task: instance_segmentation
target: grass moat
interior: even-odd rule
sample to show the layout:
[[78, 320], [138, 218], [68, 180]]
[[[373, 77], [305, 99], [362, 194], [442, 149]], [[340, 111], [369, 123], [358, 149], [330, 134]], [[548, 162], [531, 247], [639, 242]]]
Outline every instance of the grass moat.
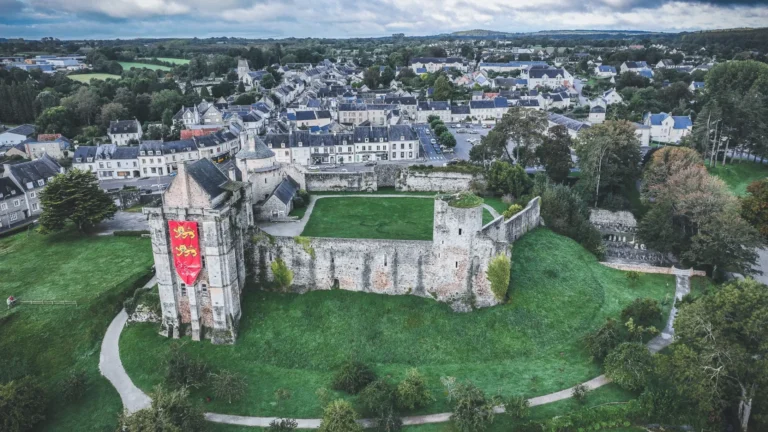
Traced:
[[[309, 418], [321, 416], [321, 405], [315, 393], [320, 388], [328, 388], [333, 373], [344, 360], [355, 359], [371, 364], [379, 375], [401, 380], [408, 368], [417, 367], [427, 378], [436, 402], [418, 412], [431, 413], [449, 411], [440, 381], [443, 375], [472, 380], [489, 394], [536, 396], [564, 389], [601, 374], [581, 344], [582, 336], [600, 326], [607, 317], [618, 317], [621, 309], [639, 296], [670, 300], [674, 292], [674, 277], [665, 275], [644, 275], [632, 285], [623, 272], [605, 267], [574, 241], [539, 228], [514, 243], [510, 297], [509, 303], [468, 313], [453, 313], [448, 305], [429, 299], [410, 296], [391, 296], [339, 291], [317, 291], [299, 295], [249, 289], [243, 300], [243, 316], [236, 345], [215, 346], [206, 341], [196, 343], [184, 337], [182, 349], [216, 369], [229, 369], [245, 376], [248, 384], [245, 397], [231, 404], [217, 399], [205, 404], [206, 411], [244, 415]], [[171, 344], [179, 342], [157, 335], [158, 324], [137, 324], [126, 327], [120, 341], [122, 362], [135, 384], [147, 392], [164, 381], [165, 363]], [[204, 387], [193, 391], [193, 397], [202, 402], [211, 393]], [[278, 403], [275, 394], [278, 389], [287, 390], [291, 397]], [[662, 314], [666, 317], [671, 303], [667, 301]], [[430, 207], [434, 201], [423, 199]]]

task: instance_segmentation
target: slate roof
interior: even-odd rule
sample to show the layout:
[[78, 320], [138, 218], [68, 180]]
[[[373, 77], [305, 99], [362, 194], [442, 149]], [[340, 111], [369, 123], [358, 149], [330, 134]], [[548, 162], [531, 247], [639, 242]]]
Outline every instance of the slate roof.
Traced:
[[410, 97], [406, 96], [400, 97], [393, 97], [389, 96], [384, 98], [384, 103], [388, 104], [405, 105], [417, 105], [417, 101], [415, 97]]
[[458, 105], [456, 106], [451, 106], [451, 114], [460, 115], [470, 115], [470, 109], [469, 105]]
[[0, 200], [8, 198], [14, 196], [20, 196], [22, 193], [21, 189], [13, 182], [11, 178], [5, 177], [0, 177]]
[[450, 104], [446, 101], [433, 101], [429, 102], [419, 102], [417, 110], [421, 111], [444, 110], [442, 111], [450, 110]]
[[474, 100], [469, 102], [469, 105], [471, 109], [491, 109], [495, 108], [494, 102], [490, 100]]
[[615, 74], [617, 73], [615, 67], [607, 65], [602, 65], [598, 67], [600, 73], [601, 72], [609, 72]]
[[286, 176], [282, 181], [276, 188], [273, 193], [273, 195], [286, 205], [290, 203], [298, 191], [300, 186], [296, 181], [289, 176]]
[[661, 126], [666, 119], [670, 117], [673, 119], [673, 129], [686, 129], [692, 127], [692, 121], [690, 117], [686, 116], [671, 116], [668, 114], [663, 112], [658, 114], [646, 113], [644, 116], [644, 121], [649, 119], [652, 126]]
[[453, 57], [442, 58], [438, 57], [415, 57], [410, 60], [411, 65], [415, 63], [424, 63], [422, 64], [431, 63], [438, 63], [442, 64], [449, 63], [463, 63], [463, 58]]
[[692, 127], [692, 121], [690, 117], [686, 116], [673, 116], [674, 124], [673, 128], [676, 129], [688, 129], [686, 128]]
[[267, 159], [275, 156], [275, 154], [272, 150], [267, 147], [263, 140], [258, 137], [254, 137], [255, 141], [254, 151], [250, 150], [246, 147], [242, 149], [237, 153], [236, 158], [240, 158], [242, 159], [246, 158], [251, 159]]
[[525, 107], [536, 107], [540, 106], [539, 101], [536, 99], [522, 99], [518, 101], [518, 106]]
[[[60, 165], [52, 158], [45, 153], [41, 158], [32, 161], [16, 164], [10, 166], [10, 175], [26, 190], [32, 190], [40, 187], [36, 181], [43, 180], [47, 184], [47, 179], [56, 176], [60, 171]], [[27, 187], [28, 182], [32, 182], [33, 186], [32, 188]]]
[[138, 133], [139, 124], [137, 120], [118, 120], [116, 121], [111, 121], [109, 127], [109, 133], [111, 134], [134, 133]]
[[389, 127], [389, 133], [390, 141], [399, 141], [402, 136], [404, 140], [418, 140], [417, 136], [413, 129], [408, 125], [393, 125]]
[[316, 116], [314, 111], [297, 111], [295, 114], [295, 120], [298, 121], [302, 121], [315, 120]]
[[599, 105], [595, 105], [590, 108], [590, 113], [606, 113], [606, 109], [603, 106]]
[[204, 158], [186, 165], [186, 171], [201, 187], [211, 198], [216, 197], [227, 191], [224, 187], [229, 181], [228, 177], [217, 168], [211, 160]]
[[546, 75], [548, 77], [553, 78], [559, 75], [564, 77], [566, 73], [563, 69], [551, 68], [546, 69], [540, 68], [531, 68], [528, 72], [529, 79], [532, 78], [542, 78]]
[[627, 61], [626, 64], [627, 68], [632, 69], [637, 69], [648, 68], [647, 62], [643, 61]]
[[24, 124], [0, 133], [8, 133], [21, 135], [29, 137], [35, 133], [36, 129], [34, 125]]
[[705, 82], [695, 82], [694, 80], [693, 85], [694, 89], [701, 89], [705, 87]]
[[550, 113], [548, 116], [548, 120], [556, 124], [564, 126], [569, 129], [577, 132], [583, 129], [590, 128], [589, 124], [576, 120], [570, 118], [559, 114]]
[[653, 78], [653, 72], [649, 69], [642, 69], [637, 73], [641, 76], [651, 79]]

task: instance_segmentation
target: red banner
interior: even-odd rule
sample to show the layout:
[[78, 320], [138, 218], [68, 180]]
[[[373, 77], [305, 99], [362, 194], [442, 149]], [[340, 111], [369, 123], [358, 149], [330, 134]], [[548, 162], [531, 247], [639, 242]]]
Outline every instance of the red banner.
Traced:
[[170, 234], [171, 240], [171, 249], [173, 256], [174, 264], [178, 274], [186, 285], [193, 285], [201, 270], [201, 253], [199, 245], [197, 222], [185, 221], [169, 221]]

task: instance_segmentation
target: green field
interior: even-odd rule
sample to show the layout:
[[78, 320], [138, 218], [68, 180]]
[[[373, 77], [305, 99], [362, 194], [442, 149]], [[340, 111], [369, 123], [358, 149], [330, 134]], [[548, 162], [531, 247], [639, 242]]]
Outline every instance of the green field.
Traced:
[[721, 178], [728, 186], [731, 191], [736, 195], [741, 196], [746, 195], [746, 189], [749, 184], [755, 181], [768, 177], [768, 165], [749, 162], [740, 162], [735, 160], [727, 165], [718, 165], [714, 168], [708, 167], [709, 172], [714, 175]]
[[101, 80], [112, 79], [120, 79], [122, 76], [118, 75], [104, 73], [92, 73], [88, 74], [70, 74], [66, 76], [73, 80], [84, 83], [89, 83], [93, 79]]
[[157, 60], [170, 63], [179, 65], [188, 64], [190, 63], [190, 60], [186, 59], [170, 58], [157, 58]]
[[130, 70], [131, 68], [135, 68], [139, 69], [143, 68], [153, 70], [170, 71], [171, 69], [170, 67], [158, 65], [144, 63], [134, 62], [117, 62], [122, 66], [124, 70]]
[[398, 198], [338, 197], [317, 200], [309, 220], [301, 236], [316, 237], [390, 239], [431, 240], [434, 212], [434, 200], [430, 198]]
[[[43, 236], [32, 231], [0, 239], [0, 299], [13, 295], [20, 300], [69, 300], [77, 302], [77, 306], [51, 305], [20, 305], [8, 311], [4, 307], [0, 312], [0, 382], [27, 374], [38, 377], [51, 400], [51, 410], [46, 414], [47, 420], [40, 429], [55, 431], [94, 430], [115, 430], [117, 415], [122, 408], [119, 396], [110, 383], [99, 374], [98, 368], [100, 344], [107, 326], [122, 307], [122, 296], [145, 275], [153, 262], [150, 243], [147, 239], [120, 237], [91, 237], [69, 232], [55, 235]], [[85, 370], [89, 384], [83, 400], [73, 404], [62, 402], [60, 383], [71, 371]]]
[[[292, 294], [261, 291], [253, 287], [246, 288], [238, 339], [233, 346], [215, 346], [206, 341], [198, 343], [186, 342], [181, 348], [215, 368], [228, 368], [246, 376], [248, 384], [246, 398], [231, 404], [215, 400], [205, 406], [206, 411], [261, 416], [319, 417], [322, 409], [314, 391], [328, 386], [334, 370], [347, 359], [354, 358], [371, 364], [379, 375], [401, 380], [407, 368], [416, 367], [426, 376], [437, 400], [421, 412], [443, 412], [449, 410], [439, 379], [445, 375], [473, 381], [490, 394], [537, 396], [566, 388], [600, 375], [600, 367], [592, 361], [579, 340], [588, 332], [600, 326], [606, 317], [617, 317], [622, 308], [639, 296], [663, 299], [674, 292], [674, 277], [663, 275], [642, 275], [636, 286], [630, 287], [623, 272], [605, 267], [575, 242], [542, 228], [527, 234], [514, 245], [510, 297], [510, 303], [469, 313], [453, 313], [448, 305], [416, 296], [390, 296], [337, 290]], [[120, 340], [122, 362], [136, 385], [147, 391], [164, 380], [164, 363], [172, 340], [157, 335], [158, 324], [136, 324], [125, 329]], [[274, 394], [277, 389], [287, 389], [292, 397], [277, 406]], [[195, 400], [202, 400], [211, 393], [205, 386], [193, 392]]]

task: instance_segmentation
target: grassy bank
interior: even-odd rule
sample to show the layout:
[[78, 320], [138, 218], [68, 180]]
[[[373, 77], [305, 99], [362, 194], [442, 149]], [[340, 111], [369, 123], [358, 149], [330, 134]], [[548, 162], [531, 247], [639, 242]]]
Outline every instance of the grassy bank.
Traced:
[[715, 167], [708, 167], [709, 173], [722, 179], [728, 186], [731, 191], [736, 195], [741, 196], [746, 195], [746, 188], [753, 182], [768, 177], [768, 165], [749, 162], [739, 162], [736, 160], [726, 165], [718, 165]]

